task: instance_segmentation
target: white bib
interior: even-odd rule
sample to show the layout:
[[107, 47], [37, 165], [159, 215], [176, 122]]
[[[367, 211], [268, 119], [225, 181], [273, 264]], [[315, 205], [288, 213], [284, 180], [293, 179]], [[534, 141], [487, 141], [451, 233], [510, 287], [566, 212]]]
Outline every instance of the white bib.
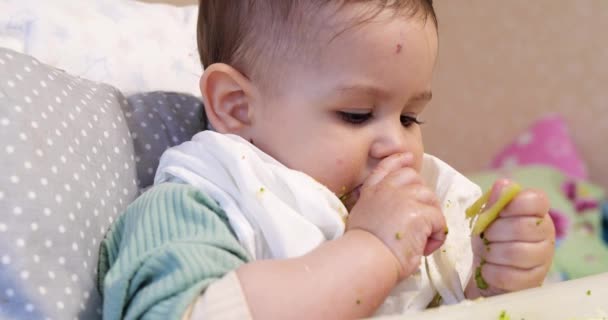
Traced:
[[[225, 212], [240, 243], [253, 259], [282, 259], [300, 256], [309, 252], [325, 241], [336, 239], [344, 233], [347, 210], [338, 198], [328, 189], [304, 173], [286, 167], [239, 136], [221, 134], [211, 131], [204, 131], [195, 135], [192, 140], [169, 149], [162, 155], [155, 179], [155, 184], [171, 181], [179, 181], [196, 187], [219, 203]], [[472, 257], [468, 224], [465, 219], [464, 211], [481, 193], [478, 187], [449, 166], [433, 156], [425, 155], [422, 174], [427, 184], [436, 191], [441, 202], [450, 232], [444, 245], [428, 258], [430, 277], [427, 273], [423, 258], [419, 271], [398, 285], [380, 308], [377, 314], [407, 313], [424, 309], [438, 291], [442, 295], [444, 303], [456, 303], [464, 298], [462, 285], [470, 276]]]

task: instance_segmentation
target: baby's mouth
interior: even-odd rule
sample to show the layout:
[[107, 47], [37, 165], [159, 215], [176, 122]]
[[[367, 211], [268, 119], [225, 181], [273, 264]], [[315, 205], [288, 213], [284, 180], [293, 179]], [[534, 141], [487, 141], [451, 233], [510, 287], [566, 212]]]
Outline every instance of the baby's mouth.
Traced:
[[358, 200], [360, 196], [360, 192], [362, 185], [361, 183], [360, 185], [349, 191], [348, 191], [340, 196], [339, 198], [344, 205], [348, 210], [351, 210], [352, 208]]

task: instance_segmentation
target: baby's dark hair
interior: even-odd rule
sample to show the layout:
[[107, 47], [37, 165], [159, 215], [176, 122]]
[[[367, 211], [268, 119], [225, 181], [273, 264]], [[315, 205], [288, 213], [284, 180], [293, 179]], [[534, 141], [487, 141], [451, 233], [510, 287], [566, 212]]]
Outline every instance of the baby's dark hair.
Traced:
[[326, 17], [319, 17], [320, 10], [329, 7], [338, 10], [350, 4], [370, 4], [369, 10], [355, 17], [354, 21], [344, 28], [354, 27], [372, 19], [386, 9], [391, 9], [395, 15], [420, 18], [425, 22], [430, 17], [437, 28], [437, 21], [433, 6], [432, 0], [200, 0], [197, 30], [197, 40], [200, 59], [204, 67], [217, 63], [225, 63], [232, 66], [246, 76], [262, 83], [266, 82], [257, 70], [272, 71], [271, 65], [290, 59], [313, 59], [314, 53], [306, 52], [306, 48], [313, 46], [310, 41], [321, 28], [303, 28], [312, 25], [324, 25]]

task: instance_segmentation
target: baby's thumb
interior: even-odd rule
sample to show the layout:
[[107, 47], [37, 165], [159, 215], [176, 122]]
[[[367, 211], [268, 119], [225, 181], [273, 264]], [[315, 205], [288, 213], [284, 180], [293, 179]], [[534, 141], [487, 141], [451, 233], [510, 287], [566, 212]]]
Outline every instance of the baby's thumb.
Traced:
[[507, 187], [513, 182], [508, 179], [504, 178], [498, 180], [493, 184], [488, 202], [486, 205], [486, 209], [489, 208], [496, 203], [500, 197], [503, 191]]

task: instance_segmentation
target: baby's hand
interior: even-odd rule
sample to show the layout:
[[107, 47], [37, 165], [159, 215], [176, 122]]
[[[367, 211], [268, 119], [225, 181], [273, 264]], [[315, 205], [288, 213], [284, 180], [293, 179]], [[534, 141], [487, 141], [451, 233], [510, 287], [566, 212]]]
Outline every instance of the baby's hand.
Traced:
[[[544, 192], [535, 190], [523, 190], [500, 213], [499, 217], [482, 233], [483, 238], [474, 235], [472, 242], [475, 257], [474, 262], [474, 268], [481, 266], [477, 273], [478, 286], [482, 295], [489, 296], [507, 292], [520, 290], [541, 285], [551, 265], [554, 251], [555, 230], [552, 220], [548, 214], [549, 208], [549, 202]], [[499, 197], [502, 190], [513, 182], [503, 179], [494, 184], [488, 205], [491, 206]], [[484, 289], [483, 279], [488, 287]]]
[[418, 173], [413, 169], [409, 167], [413, 160], [412, 154], [397, 154], [389, 157], [381, 161], [378, 166], [366, 180], [361, 189], [361, 195], [350, 213], [346, 227], [347, 231], [355, 229], [362, 229], [374, 235], [384, 243], [392, 252], [398, 261], [400, 279], [407, 277], [414, 272], [419, 265], [422, 256], [430, 254], [442, 245], [445, 240], [447, 232], [446, 223], [434, 192], [426, 186]]

